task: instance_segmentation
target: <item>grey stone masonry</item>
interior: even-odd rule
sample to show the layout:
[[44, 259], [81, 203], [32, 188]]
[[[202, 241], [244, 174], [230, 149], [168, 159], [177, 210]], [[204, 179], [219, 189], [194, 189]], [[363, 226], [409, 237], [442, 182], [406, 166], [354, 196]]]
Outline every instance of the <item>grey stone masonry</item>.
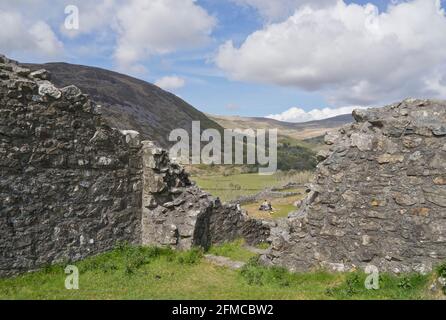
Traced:
[[281, 265], [297, 272], [319, 267], [342, 271], [374, 265], [380, 270], [397, 273], [414, 271], [425, 273], [446, 259], [446, 102], [408, 99], [403, 102], [381, 108], [353, 111], [356, 122], [326, 136], [325, 142], [331, 147], [329, 152], [321, 152], [318, 157], [321, 161], [318, 165], [313, 183], [308, 190], [308, 195], [301, 208], [271, 231], [272, 248], [261, 260], [268, 265]]
[[7, 275], [34, 269], [44, 265], [62, 261], [73, 261], [111, 249], [117, 241], [140, 242], [142, 173], [139, 138], [130, 132], [123, 133], [109, 127], [100, 116], [97, 106], [75, 87], [56, 88], [49, 80], [49, 73], [42, 71], [32, 73], [4, 57], [0, 57], [0, 275]]
[[37, 269], [43, 266], [60, 262], [73, 262], [114, 248], [117, 242], [124, 242], [147, 245], [170, 246], [178, 249], [189, 249], [195, 246], [207, 248], [213, 244], [244, 237], [251, 243], [266, 241], [269, 235], [269, 224], [248, 218], [236, 205], [222, 204], [193, 184], [182, 167], [169, 159], [167, 152], [149, 141], [140, 142], [138, 131], [121, 131], [111, 128], [101, 116], [99, 107], [75, 86], [58, 88], [50, 82], [51, 74], [43, 69], [33, 72], [0, 55], [0, 277]]
[[207, 249], [210, 245], [241, 238], [245, 238], [249, 244], [255, 244], [266, 241], [269, 236], [270, 225], [261, 221], [249, 218], [233, 204], [222, 204], [218, 200], [194, 185], [190, 180], [188, 175], [181, 166], [169, 159], [167, 151], [156, 147], [152, 142], [146, 141], [143, 145], [143, 170], [144, 174], [143, 191], [142, 238], [143, 245], [159, 245], [170, 246], [180, 249], [188, 249], [194, 246], [200, 246]]

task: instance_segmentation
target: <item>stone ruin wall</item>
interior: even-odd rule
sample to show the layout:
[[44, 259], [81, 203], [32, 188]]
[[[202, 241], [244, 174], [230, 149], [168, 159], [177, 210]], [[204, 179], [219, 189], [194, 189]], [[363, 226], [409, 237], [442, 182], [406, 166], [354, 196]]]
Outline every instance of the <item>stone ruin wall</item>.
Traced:
[[403, 102], [383, 108], [353, 111], [356, 123], [343, 127], [338, 133], [326, 135], [326, 143], [331, 146], [329, 152], [322, 152], [318, 155], [320, 162], [317, 168], [314, 181], [309, 188], [307, 197], [298, 211], [292, 214], [271, 231], [272, 247], [267, 255], [262, 256], [262, 261], [269, 265], [280, 265], [296, 271], [303, 271], [320, 267], [341, 271], [373, 265], [381, 271], [387, 271], [396, 273], [413, 271], [425, 273], [446, 259], [446, 102], [410, 99]]
[[34, 269], [45, 264], [67, 260], [76, 260], [113, 248], [117, 241], [139, 242], [140, 237], [141, 193], [142, 188], [140, 146], [129, 143], [131, 137], [111, 128], [105, 124], [98, 111], [98, 107], [74, 86], [58, 89], [49, 82], [49, 74], [43, 70], [33, 73], [4, 58], [0, 59], [0, 276]]
[[269, 236], [270, 225], [265, 222], [249, 218], [234, 204], [223, 204], [193, 184], [182, 167], [170, 160], [166, 151], [155, 146], [149, 141], [143, 143], [143, 157], [144, 179], [143, 185], [142, 240], [143, 245], [154, 245], [158, 244], [171, 246], [181, 249], [186, 249], [196, 246], [207, 248], [211, 245], [244, 237], [249, 244], [256, 244], [266, 241]]
[[112, 249], [119, 242], [149, 245], [167, 245], [180, 249], [188, 249], [194, 246], [208, 247], [212, 244], [245, 237], [250, 244], [265, 241], [269, 235], [269, 224], [247, 218], [235, 205], [220, 204], [193, 184], [182, 167], [169, 161], [167, 152], [146, 141], [140, 143], [138, 133], [134, 131], [119, 131], [108, 126], [100, 115], [100, 108], [74, 86], [58, 89], [49, 80], [51, 75], [43, 70], [33, 72], [0, 55], [0, 277], [36, 269], [47, 264], [65, 261], [74, 261]]

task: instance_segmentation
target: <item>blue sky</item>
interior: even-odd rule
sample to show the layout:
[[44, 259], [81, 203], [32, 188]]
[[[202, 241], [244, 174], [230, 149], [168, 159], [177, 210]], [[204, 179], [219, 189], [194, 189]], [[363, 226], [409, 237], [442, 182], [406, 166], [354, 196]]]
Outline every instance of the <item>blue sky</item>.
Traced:
[[[348, 111], [356, 106], [381, 105], [411, 96], [441, 98], [446, 95], [446, 19], [438, 0], [410, 0], [404, 1], [366, 0], [277, 0], [273, 2], [264, 0], [101, 0], [96, 2], [80, 0], [54, 2], [47, 0], [19, 0], [0, 4], [0, 21], [4, 21], [0, 37], [0, 51], [20, 61], [33, 62], [61, 61], [96, 66], [123, 72], [165, 87], [202, 111], [215, 114], [253, 116], [270, 116], [280, 120], [297, 122], [327, 117]], [[75, 4], [79, 7], [80, 29], [73, 32], [64, 30], [64, 7], [69, 4]]]

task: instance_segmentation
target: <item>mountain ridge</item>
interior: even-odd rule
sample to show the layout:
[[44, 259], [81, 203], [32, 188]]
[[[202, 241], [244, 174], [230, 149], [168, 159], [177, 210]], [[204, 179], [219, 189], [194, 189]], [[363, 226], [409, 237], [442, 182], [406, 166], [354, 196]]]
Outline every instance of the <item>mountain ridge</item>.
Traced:
[[167, 148], [173, 143], [167, 138], [173, 129], [184, 129], [190, 134], [193, 121], [200, 121], [202, 131], [211, 128], [223, 131], [222, 127], [210, 119], [203, 113], [182, 99], [172, 93], [164, 90], [149, 82], [116, 72], [96, 67], [72, 64], [63, 62], [54, 62], [42, 64], [21, 64], [33, 70], [46, 69], [52, 74], [51, 80], [54, 84], [61, 87], [74, 85], [78, 87], [93, 100], [101, 106], [103, 115], [112, 126], [122, 130], [137, 130], [143, 139], [152, 140], [162, 147]]
[[80, 65], [63, 62], [52, 62], [43, 64], [21, 64], [33, 70], [46, 69], [52, 74], [52, 82], [61, 87], [74, 84], [101, 106], [103, 115], [112, 126], [122, 130], [134, 130], [139, 131], [143, 139], [151, 140], [164, 148], [168, 148], [173, 144], [168, 138], [171, 131], [175, 129], [184, 129], [191, 135], [192, 121], [200, 121], [202, 131], [210, 128], [219, 130], [221, 133], [225, 129], [264, 129], [277, 128], [280, 136], [301, 140], [309, 139], [322, 136], [328, 131], [334, 130], [354, 120], [351, 115], [342, 115], [331, 118], [300, 123], [285, 122], [261, 117], [226, 116], [208, 114], [200, 111], [176, 95], [160, 88], [152, 83], [113, 71], [97, 67]]
[[310, 139], [323, 135], [328, 131], [336, 130], [346, 124], [353, 122], [354, 120], [351, 114], [347, 114], [320, 120], [315, 120], [307, 122], [297, 123], [285, 122], [273, 119], [260, 117], [225, 116], [206, 114], [208, 117], [221, 125], [222, 127], [230, 129], [246, 129], [250, 128], [257, 129], [270, 129], [273, 127], [277, 128], [280, 136], [285, 136], [300, 140]]

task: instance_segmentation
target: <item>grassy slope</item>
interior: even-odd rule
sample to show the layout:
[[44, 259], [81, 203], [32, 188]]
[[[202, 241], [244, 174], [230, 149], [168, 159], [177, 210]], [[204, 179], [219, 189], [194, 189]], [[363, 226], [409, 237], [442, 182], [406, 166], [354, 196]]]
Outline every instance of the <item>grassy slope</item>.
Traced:
[[[327, 131], [336, 130], [351, 119], [332, 120], [328, 119], [314, 122], [295, 124], [262, 118], [228, 117], [224, 117], [207, 115], [213, 120], [225, 128], [232, 129], [265, 129], [278, 128], [278, 146], [277, 151], [278, 165], [278, 169], [283, 171], [292, 169], [297, 170], [314, 170], [316, 163], [316, 153], [327, 148], [322, 137]], [[187, 170], [197, 176], [209, 175], [218, 172], [221, 174], [227, 172], [231, 174], [251, 172], [257, 171], [256, 166], [240, 165], [216, 165], [212, 166], [200, 165], [190, 165]]]
[[[417, 299], [426, 298], [427, 287], [430, 276], [417, 276], [397, 277], [382, 274], [381, 290], [366, 290], [363, 285], [365, 277], [363, 273], [335, 274], [319, 271], [309, 273], [293, 274], [279, 268], [267, 268], [260, 266], [252, 259], [242, 270], [236, 271], [212, 265], [203, 260], [200, 252], [196, 250], [180, 253], [165, 249], [123, 247], [102, 255], [85, 260], [76, 264], [80, 270], [80, 290], [64, 290], [65, 275], [62, 266], [54, 266], [38, 272], [7, 279], [0, 279], [0, 299]], [[214, 253], [227, 254], [233, 257], [235, 251], [237, 256], [243, 255], [243, 260], [249, 257], [238, 248], [241, 243], [234, 243], [232, 249], [224, 248], [214, 248]]]
[[[326, 146], [318, 140], [308, 142], [284, 136], [279, 136], [277, 148], [277, 169], [282, 171], [295, 170], [303, 171], [308, 170], [314, 170], [317, 164], [316, 157], [317, 152], [325, 148]], [[185, 166], [189, 172], [196, 176], [222, 174], [226, 173], [231, 175], [241, 173], [258, 172], [258, 166], [245, 164], [241, 165], [230, 165], [226, 164], [216, 165], [204, 165], [206, 164], [192, 165], [189, 164]], [[243, 147], [246, 153], [247, 148]]]

